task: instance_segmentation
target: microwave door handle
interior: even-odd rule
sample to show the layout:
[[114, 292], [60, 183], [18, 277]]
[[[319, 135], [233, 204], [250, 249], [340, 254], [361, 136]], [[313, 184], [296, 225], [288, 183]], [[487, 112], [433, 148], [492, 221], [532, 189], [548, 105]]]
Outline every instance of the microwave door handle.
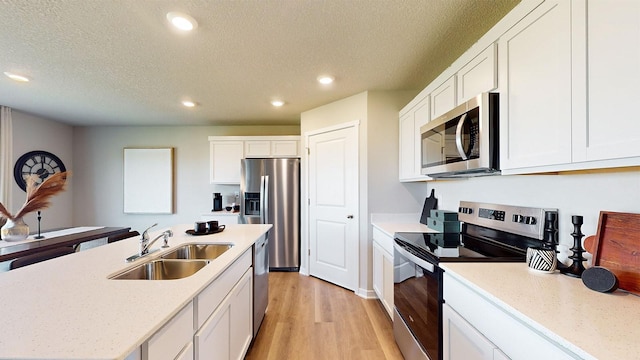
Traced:
[[466, 121], [467, 117], [467, 113], [463, 114], [459, 121], [457, 125], [456, 132], [456, 146], [459, 153], [463, 161], [468, 159], [468, 157], [464, 149], [464, 147], [462, 143], [462, 131], [465, 120]]

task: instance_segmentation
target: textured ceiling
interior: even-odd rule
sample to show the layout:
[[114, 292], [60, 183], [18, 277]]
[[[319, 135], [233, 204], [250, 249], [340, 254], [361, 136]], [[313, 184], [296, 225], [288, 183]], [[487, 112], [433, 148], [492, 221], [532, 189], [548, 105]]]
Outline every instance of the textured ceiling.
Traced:
[[[509, 11], [519, 0], [251, 0], [247, 1], [187, 0], [0, 0], [0, 73], [6, 71], [21, 73], [33, 79], [28, 83], [17, 83], [0, 76], [0, 104], [73, 125], [219, 125], [299, 124], [300, 113], [367, 90], [421, 90]], [[168, 28], [165, 14], [171, 11], [184, 11], [197, 19], [198, 27], [191, 35], [178, 34]], [[316, 83], [316, 76], [327, 73], [336, 77], [335, 83], [327, 87]], [[181, 106], [180, 101], [187, 96], [200, 105], [190, 110]], [[279, 109], [269, 105], [272, 98], [281, 98], [287, 103]]]

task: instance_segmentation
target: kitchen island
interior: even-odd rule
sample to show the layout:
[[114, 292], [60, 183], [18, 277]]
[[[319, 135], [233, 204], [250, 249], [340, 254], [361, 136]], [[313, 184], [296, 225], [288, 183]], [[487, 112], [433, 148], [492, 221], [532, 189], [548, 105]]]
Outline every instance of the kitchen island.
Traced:
[[[637, 340], [640, 334], [637, 320], [640, 316], [640, 297], [619, 290], [610, 294], [599, 293], [588, 289], [580, 279], [562, 275], [558, 272], [550, 274], [530, 270], [524, 263], [446, 263], [441, 265], [445, 271], [444, 290], [445, 304], [450, 307], [475, 329], [512, 359], [570, 358], [575, 359], [638, 359], [640, 355], [640, 344]], [[541, 352], [558, 352], [552, 357], [539, 357]], [[445, 318], [445, 333], [448, 325]], [[445, 334], [445, 348], [447, 343]]]
[[[174, 234], [169, 240], [170, 249], [150, 254], [147, 258], [154, 258], [184, 243], [233, 243], [233, 247], [191, 276], [176, 280], [114, 280], [109, 277], [140, 264], [144, 259], [126, 264], [125, 259], [138, 252], [138, 238], [132, 238], [0, 274], [0, 318], [3, 325], [0, 329], [0, 359], [123, 359], [133, 354], [131, 358], [138, 358], [144, 343], [187, 307], [196, 307], [194, 299], [240, 258], [245, 258], [255, 241], [268, 231], [272, 225], [230, 225], [221, 233], [202, 236], [192, 236], [185, 233], [191, 225], [179, 225], [170, 227]], [[149, 234], [152, 239], [169, 228], [162, 228]], [[162, 244], [160, 240], [151, 249], [157, 248]]]

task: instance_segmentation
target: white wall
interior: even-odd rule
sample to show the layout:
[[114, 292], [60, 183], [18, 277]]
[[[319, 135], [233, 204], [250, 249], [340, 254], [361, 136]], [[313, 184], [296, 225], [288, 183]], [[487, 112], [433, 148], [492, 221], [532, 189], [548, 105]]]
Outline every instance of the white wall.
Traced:
[[[59, 157], [69, 171], [73, 168], [73, 127], [45, 119], [12, 109], [13, 137], [13, 164], [25, 153], [35, 150], [43, 150], [54, 154]], [[51, 198], [51, 207], [42, 211], [41, 226], [43, 230], [55, 228], [72, 226], [72, 214], [71, 210], [73, 201], [74, 174], [68, 179], [67, 190]], [[9, 210], [14, 214], [26, 200], [26, 192], [20, 189], [14, 180], [11, 188]], [[31, 231], [37, 231], [37, 220], [36, 213], [31, 213], [25, 217], [25, 221], [29, 226]]]
[[558, 175], [525, 175], [481, 177], [464, 180], [446, 180], [406, 185], [415, 189], [413, 193], [417, 200], [422, 201], [434, 187], [439, 208], [456, 211], [461, 200], [534, 207], [557, 208], [559, 212], [559, 240], [563, 249], [562, 259], [570, 253], [567, 249], [573, 246], [571, 215], [581, 215], [585, 218], [582, 232], [587, 236], [596, 234], [599, 212], [603, 211], [640, 213], [640, 168], [623, 168], [617, 169], [566, 173]]
[[[398, 112], [415, 94], [415, 92], [395, 92], [376, 91], [362, 93], [301, 113], [301, 132], [305, 142], [304, 133], [340, 124], [359, 121], [359, 219], [359, 294], [364, 295], [372, 291], [371, 261], [372, 251], [370, 216], [371, 212], [403, 212], [417, 206], [417, 198], [398, 182], [398, 153], [399, 145]], [[307, 206], [302, 206], [302, 250], [305, 255], [309, 239], [305, 221], [308, 217]], [[308, 269], [308, 256], [302, 258], [302, 267]], [[307, 182], [306, 175], [303, 170], [301, 177], [303, 184]], [[304, 170], [307, 159], [303, 155], [302, 162]], [[301, 198], [306, 198], [305, 188]]]
[[[299, 135], [299, 126], [184, 126], [124, 127], [75, 127], [74, 132], [74, 189], [73, 224], [79, 226], [101, 225], [106, 226], [126, 226], [139, 231], [156, 222], [161, 227], [179, 223], [191, 223], [200, 220], [200, 215], [212, 212], [212, 192], [231, 193], [240, 187], [215, 185], [209, 184], [209, 147], [208, 136], [221, 135], [235, 136], [240, 135]], [[175, 147], [175, 213], [166, 215], [123, 214], [123, 147]], [[154, 174], [149, 174], [149, 181], [153, 181]]]

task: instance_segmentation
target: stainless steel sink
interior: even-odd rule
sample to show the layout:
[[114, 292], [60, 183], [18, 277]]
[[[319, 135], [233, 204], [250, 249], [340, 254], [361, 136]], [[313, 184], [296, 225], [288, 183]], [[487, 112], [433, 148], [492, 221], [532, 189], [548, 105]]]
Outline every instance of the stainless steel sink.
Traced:
[[212, 260], [218, 257], [230, 249], [234, 245], [230, 244], [188, 244], [181, 246], [162, 256], [163, 259], [201, 259]]
[[172, 280], [185, 278], [194, 274], [210, 262], [206, 260], [169, 260], [160, 259], [147, 262], [112, 277], [110, 279], [127, 280]]

